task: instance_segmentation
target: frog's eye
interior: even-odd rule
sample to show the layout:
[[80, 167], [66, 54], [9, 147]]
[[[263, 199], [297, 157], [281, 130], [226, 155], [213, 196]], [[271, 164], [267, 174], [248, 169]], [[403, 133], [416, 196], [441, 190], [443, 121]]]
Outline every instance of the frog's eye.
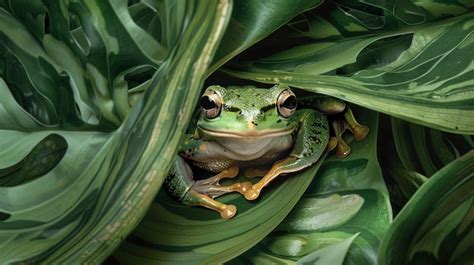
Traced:
[[278, 112], [282, 117], [287, 118], [291, 116], [295, 111], [297, 106], [296, 97], [294, 93], [290, 90], [289, 89], [285, 89], [285, 90], [281, 92], [277, 100], [277, 106]]
[[207, 118], [211, 119], [215, 118], [219, 115], [221, 108], [222, 103], [221, 99], [218, 95], [218, 94], [214, 93], [210, 92], [212, 93], [205, 93], [201, 98], [201, 105], [203, 112]]

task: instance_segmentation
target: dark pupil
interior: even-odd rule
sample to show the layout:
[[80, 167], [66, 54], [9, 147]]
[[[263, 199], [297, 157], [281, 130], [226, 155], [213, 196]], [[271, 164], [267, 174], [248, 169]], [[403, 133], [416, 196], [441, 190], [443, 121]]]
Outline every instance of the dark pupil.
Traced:
[[204, 109], [209, 110], [215, 108], [216, 106], [215, 102], [211, 100], [208, 96], [203, 96], [201, 99], [201, 105]]
[[296, 97], [292, 95], [285, 99], [285, 100], [282, 105], [285, 108], [290, 109], [294, 109], [296, 106]]

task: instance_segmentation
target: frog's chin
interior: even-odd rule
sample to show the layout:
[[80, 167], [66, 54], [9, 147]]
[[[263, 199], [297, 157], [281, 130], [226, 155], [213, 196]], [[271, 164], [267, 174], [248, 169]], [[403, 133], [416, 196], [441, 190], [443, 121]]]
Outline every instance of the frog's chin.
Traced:
[[269, 138], [281, 136], [288, 135], [292, 133], [294, 129], [292, 128], [276, 129], [258, 130], [249, 130], [240, 132], [230, 131], [219, 131], [206, 129], [199, 127], [199, 130], [206, 135], [214, 137], [225, 138], [250, 139], [248, 138], [256, 139]]

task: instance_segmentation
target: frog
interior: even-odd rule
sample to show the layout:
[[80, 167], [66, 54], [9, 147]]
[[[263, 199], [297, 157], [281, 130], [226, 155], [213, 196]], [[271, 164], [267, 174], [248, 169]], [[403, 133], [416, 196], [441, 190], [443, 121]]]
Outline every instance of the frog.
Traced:
[[[165, 185], [169, 193], [184, 205], [204, 207], [218, 212], [223, 219], [233, 218], [237, 212], [236, 206], [219, 202], [216, 198], [225, 194], [235, 192], [239, 193], [249, 200], [257, 200], [263, 189], [280, 176], [288, 175], [304, 170], [317, 162], [325, 153], [334, 150], [337, 157], [346, 157], [352, 151], [341, 135], [348, 129], [357, 141], [364, 140], [370, 129], [356, 120], [350, 107], [343, 100], [328, 96], [316, 95], [297, 98], [291, 87], [281, 84], [277, 84], [270, 88], [259, 88], [253, 85], [224, 87], [215, 84], [206, 88], [200, 100], [200, 112], [193, 132], [185, 135], [180, 145], [171, 169], [165, 180]], [[257, 182], [245, 181], [222, 186], [219, 181], [237, 177], [240, 170], [244, 170], [245, 178], [260, 178]], [[202, 179], [194, 178], [191, 165], [216, 175]], [[331, 123], [328, 117], [337, 117]]]

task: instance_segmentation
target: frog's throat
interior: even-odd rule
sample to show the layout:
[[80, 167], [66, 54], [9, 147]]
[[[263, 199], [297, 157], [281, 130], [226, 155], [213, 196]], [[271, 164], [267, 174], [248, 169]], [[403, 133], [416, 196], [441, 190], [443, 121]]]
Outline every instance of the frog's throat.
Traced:
[[251, 130], [241, 132], [225, 131], [217, 131], [213, 130], [205, 129], [201, 127], [198, 127], [200, 131], [207, 135], [216, 137], [233, 138], [265, 138], [281, 136], [287, 135], [291, 134], [294, 130], [294, 128], [289, 128], [274, 130], [271, 129], [255, 131]]

